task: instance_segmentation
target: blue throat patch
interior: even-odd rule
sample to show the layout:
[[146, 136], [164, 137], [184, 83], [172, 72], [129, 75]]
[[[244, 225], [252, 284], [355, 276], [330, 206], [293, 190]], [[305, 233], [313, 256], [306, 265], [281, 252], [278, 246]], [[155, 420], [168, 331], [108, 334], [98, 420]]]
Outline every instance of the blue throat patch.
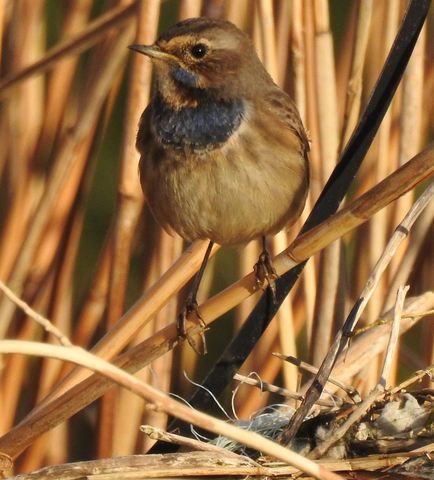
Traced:
[[197, 75], [189, 71], [184, 69], [179, 66], [174, 66], [171, 71], [171, 74], [175, 81], [181, 83], [181, 84], [191, 88], [196, 88], [197, 86], [198, 79]]
[[240, 98], [228, 101], [218, 100], [206, 92], [199, 90], [196, 95], [198, 102], [197, 107], [187, 107], [179, 109], [175, 109], [170, 106], [157, 94], [152, 101], [151, 112], [151, 121], [154, 131], [162, 143], [171, 146], [176, 149], [181, 149], [188, 147], [195, 149], [205, 149], [225, 142], [240, 125], [244, 111], [244, 107]]

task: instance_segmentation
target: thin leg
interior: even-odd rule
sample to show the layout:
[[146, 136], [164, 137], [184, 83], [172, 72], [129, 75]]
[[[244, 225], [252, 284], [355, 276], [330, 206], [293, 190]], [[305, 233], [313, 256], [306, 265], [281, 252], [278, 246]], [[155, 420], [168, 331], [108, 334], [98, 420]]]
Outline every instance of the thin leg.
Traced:
[[192, 338], [187, 331], [186, 326], [186, 322], [187, 318], [191, 313], [195, 313], [202, 327], [202, 331], [200, 333], [203, 346], [202, 350], [204, 354], [207, 353], [206, 343], [204, 334], [204, 330], [206, 326], [199, 312], [197, 300], [197, 293], [214, 243], [210, 240], [206, 252], [199, 270], [195, 277], [183, 309], [179, 315], [177, 321], [177, 330], [179, 338], [185, 338], [193, 349], [199, 354], [200, 352]]
[[269, 287], [272, 294], [273, 300], [276, 304], [276, 292], [275, 281], [278, 277], [277, 273], [273, 266], [270, 255], [266, 247], [266, 239], [264, 235], [262, 238], [262, 244], [263, 248], [258, 260], [254, 267], [254, 270], [258, 286], [263, 289], [265, 285]]

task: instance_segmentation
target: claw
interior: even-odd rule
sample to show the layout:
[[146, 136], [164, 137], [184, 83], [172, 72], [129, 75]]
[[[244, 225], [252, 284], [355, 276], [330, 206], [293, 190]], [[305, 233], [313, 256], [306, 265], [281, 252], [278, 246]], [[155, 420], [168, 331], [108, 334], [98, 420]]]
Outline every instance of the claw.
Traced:
[[276, 287], [275, 282], [279, 277], [272, 263], [271, 258], [267, 250], [264, 250], [261, 254], [258, 261], [254, 266], [254, 270], [256, 278], [256, 282], [259, 289], [260, 288], [265, 289], [265, 284], [270, 289], [274, 303], [276, 303]]
[[[186, 339], [193, 350], [199, 355], [207, 353], [207, 348], [205, 336], [204, 332], [206, 331], [206, 324], [200, 314], [198, 306], [196, 299], [189, 296], [187, 299], [185, 304], [177, 319], [177, 334], [180, 339]], [[192, 335], [187, 331], [186, 324], [188, 317], [193, 313], [195, 314], [201, 329], [199, 333], [201, 339], [202, 347], [200, 350], [197, 345], [197, 344]]]

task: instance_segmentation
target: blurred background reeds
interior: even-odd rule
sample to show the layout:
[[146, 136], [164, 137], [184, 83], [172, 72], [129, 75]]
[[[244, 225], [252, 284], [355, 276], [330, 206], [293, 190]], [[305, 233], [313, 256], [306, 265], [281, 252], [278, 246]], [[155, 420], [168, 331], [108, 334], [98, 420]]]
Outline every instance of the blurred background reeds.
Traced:
[[[130, 370], [159, 389], [187, 398], [233, 336], [259, 297], [257, 293], [216, 320], [206, 332], [208, 355], [200, 357], [186, 344], [158, 351], [183, 302], [185, 287], [199, 265], [206, 243], [201, 241], [188, 248], [179, 237], [167, 235], [153, 220], [143, 199], [137, 175], [138, 154], [134, 147], [137, 124], [152, 91], [152, 74], [150, 61], [127, 50], [129, 43], [152, 43], [160, 32], [178, 20], [201, 15], [229, 20], [250, 34], [260, 57], [275, 81], [294, 98], [311, 140], [311, 190], [301, 222], [271, 240], [275, 255], [290, 245], [330, 175], [367, 102], [397, 32], [408, 2], [404, 0], [119, 0], [0, 0], [0, 146], [0, 280], [35, 310], [47, 317], [74, 343], [111, 360], [123, 353]], [[6, 445], [20, 422], [44, 411], [47, 424], [37, 426], [34, 436], [8, 452], [17, 459], [16, 471], [29, 471], [50, 464], [146, 451], [153, 443], [138, 430], [143, 423], [165, 428], [167, 416], [146, 408], [146, 402], [123, 389], [98, 386], [86, 398], [86, 390], [71, 390], [89, 375], [57, 360], [7, 354], [0, 363], [0, 446]], [[373, 216], [369, 221], [331, 244], [311, 259], [291, 293], [240, 371], [296, 392], [302, 381], [299, 369], [272, 355], [272, 351], [294, 356], [318, 367], [395, 229], [422, 190], [419, 186]], [[434, 128], [434, 19], [432, 7], [398, 90], [346, 200], [357, 198], [432, 143]], [[422, 297], [434, 284], [434, 202], [429, 203], [382, 276], [362, 317], [361, 326], [369, 326], [393, 306], [399, 285], [410, 285], [408, 297]], [[429, 301], [418, 303], [420, 319], [400, 338], [387, 383], [394, 386], [411, 372], [434, 364], [434, 333], [432, 296]], [[200, 303], [251, 271], [260, 247], [254, 242], [242, 248], [219, 250], [209, 264], [199, 295]], [[0, 337], [51, 342], [57, 341], [0, 292]], [[365, 394], [377, 383], [384, 349], [354, 359], [349, 377], [341, 364], [336, 374]], [[244, 418], [278, 398], [244, 384], [233, 399], [236, 416]], [[220, 399], [231, 416], [232, 385]], [[63, 412], [54, 400], [60, 397], [69, 401]]]

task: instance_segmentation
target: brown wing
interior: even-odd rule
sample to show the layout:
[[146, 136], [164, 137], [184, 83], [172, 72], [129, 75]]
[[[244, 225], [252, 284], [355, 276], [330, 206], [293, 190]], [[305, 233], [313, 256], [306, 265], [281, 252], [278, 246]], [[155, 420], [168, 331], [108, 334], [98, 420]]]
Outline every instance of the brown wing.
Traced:
[[265, 101], [269, 109], [273, 111], [273, 114], [277, 114], [283, 123], [289, 127], [297, 136], [300, 140], [303, 148], [303, 153], [305, 157], [309, 151], [309, 141], [297, 109], [294, 103], [288, 94], [287, 94], [278, 87], [274, 86], [265, 94]]

